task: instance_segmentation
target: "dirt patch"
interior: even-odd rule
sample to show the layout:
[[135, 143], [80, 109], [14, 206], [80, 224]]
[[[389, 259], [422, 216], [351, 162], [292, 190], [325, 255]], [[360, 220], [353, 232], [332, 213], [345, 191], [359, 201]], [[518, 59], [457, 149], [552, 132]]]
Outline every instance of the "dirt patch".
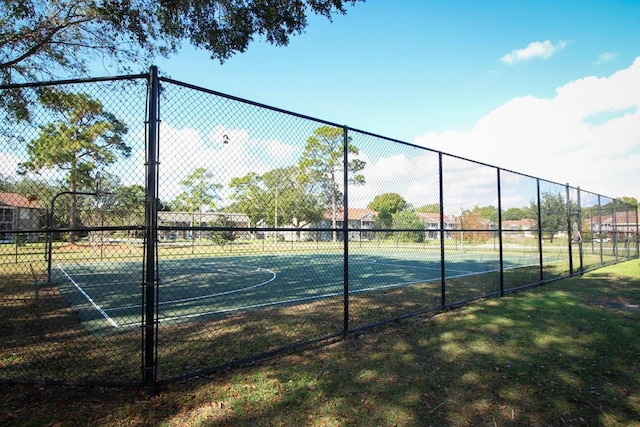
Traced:
[[609, 302], [609, 303], [602, 304], [607, 307], [616, 309], [629, 311], [636, 312], [640, 313], [640, 304], [632, 303]]
[[619, 297], [613, 299], [599, 298], [596, 305], [614, 309], [619, 310], [640, 313], [640, 301], [635, 300], [630, 298]]

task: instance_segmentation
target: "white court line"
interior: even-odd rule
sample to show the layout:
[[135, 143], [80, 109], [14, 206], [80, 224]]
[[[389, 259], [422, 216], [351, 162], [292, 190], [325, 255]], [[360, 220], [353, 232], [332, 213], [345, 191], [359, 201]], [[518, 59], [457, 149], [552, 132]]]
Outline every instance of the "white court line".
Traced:
[[[156, 319], [160, 323], [170, 321], [181, 320], [212, 315], [232, 313], [247, 310], [292, 304], [323, 299], [333, 297], [343, 296], [344, 292], [340, 291], [304, 297], [299, 297], [276, 301], [247, 305], [246, 306], [234, 307], [190, 314], [167, 317]], [[349, 295], [357, 294], [381, 290], [390, 289], [414, 285], [431, 283], [441, 281], [440, 277], [430, 279], [408, 282], [402, 282], [393, 284], [350, 290]], [[484, 274], [490, 272], [499, 271], [498, 269], [485, 272], [469, 272], [450, 276], [446, 276], [446, 279], [452, 279], [471, 276]], [[129, 323], [122, 326], [132, 327], [138, 325], [138, 323]]]
[[70, 276], [60, 265], [57, 265], [57, 268], [61, 270], [63, 273], [71, 282], [91, 304], [95, 308], [112, 326], [116, 328], [120, 328], [120, 325], [111, 318], [100, 306], [95, 303], [92, 299]]
[[[228, 295], [245, 291], [263, 286], [273, 281], [277, 278], [277, 274], [273, 271], [268, 269], [258, 268], [253, 271], [264, 271], [271, 273], [272, 277], [265, 281], [245, 287], [217, 293], [185, 298], [163, 301], [157, 303], [158, 306], [190, 302], [200, 300], [213, 298], [221, 296]], [[141, 304], [127, 306], [114, 308], [110, 311], [135, 309], [142, 307]]]
[[[175, 316], [166, 317], [157, 319], [158, 323], [200, 317], [217, 314], [223, 314], [247, 310], [317, 300], [331, 297], [342, 296], [344, 292], [332, 292], [323, 294], [304, 297], [298, 297], [282, 300], [248, 305]], [[268, 280], [247, 287], [219, 293], [159, 302], [158, 305], [182, 303], [236, 293], [263, 286], [275, 280], [278, 276], [274, 271], [260, 267], [249, 266], [245, 268], [253, 268], [249, 273], [264, 271], [271, 273], [272, 277]], [[351, 295], [380, 290], [391, 289], [425, 283], [430, 283], [440, 281], [440, 277], [430, 279], [407, 282], [403, 282], [350, 290]], [[498, 271], [498, 269], [486, 271], [470, 271], [450, 269], [448, 271], [458, 273], [446, 277], [446, 279], [452, 279], [477, 275]], [[353, 264], [375, 264], [398, 267], [404, 267], [400, 264], [373, 261], [357, 262]], [[219, 268], [208, 269], [202, 266], [201, 269], [229, 274], [240, 274], [232, 271]], [[114, 327], [137, 327], [140, 323], [136, 322], [119, 325], [112, 321]], [[118, 307], [110, 310], [125, 310], [142, 307], [140, 304], [122, 307]], [[439, 270], [439, 268], [427, 267], [411, 267], [421, 270]], [[313, 258], [311, 262], [322, 264], [333, 264], [330, 262], [323, 262]], [[87, 298], [93, 304], [93, 300], [74, 283], [76, 286]], [[94, 305], [106, 318], [111, 319], [95, 304]], [[221, 264], [225, 267], [239, 267], [233, 264]], [[208, 263], [204, 265], [216, 267], [219, 263]], [[518, 268], [523, 266], [516, 266], [504, 269]]]

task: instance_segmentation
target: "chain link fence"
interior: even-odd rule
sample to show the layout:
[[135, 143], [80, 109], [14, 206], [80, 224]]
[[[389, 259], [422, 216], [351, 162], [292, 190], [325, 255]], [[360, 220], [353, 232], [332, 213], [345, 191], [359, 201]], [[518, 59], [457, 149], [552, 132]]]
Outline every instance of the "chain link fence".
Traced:
[[1, 381], [145, 386], [150, 394], [157, 385], [195, 376], [398, 319], [450, 307], [567, 277], [638, 256], [638, 208], [611, 198], [237, 98], [157, 76], [154, 67], [148, 75], [1, 87], [2, 96], [16, 96], [30, 100], [30, 120], [14, 120], [9, 112], [0, 133], [0, 326], [4, 337], [0, 350]]

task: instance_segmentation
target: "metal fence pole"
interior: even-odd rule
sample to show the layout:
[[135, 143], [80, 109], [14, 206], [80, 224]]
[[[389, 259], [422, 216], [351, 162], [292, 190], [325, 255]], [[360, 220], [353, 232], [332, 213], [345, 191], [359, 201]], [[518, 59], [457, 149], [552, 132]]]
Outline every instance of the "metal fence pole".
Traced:
[[573, 265], [572, 242], [573, 238], [572, 231], [572, 225], [571, 218], [572, 212], [571, 208], [570, 187], [568, 182], [565, 187], [566, 197], [566, 202], [567, 224], [568, 246], [569, 268], [569, 274], [573, 277]]
[[440, 151], [438, 154], [439, 164], [439, 194], [440, 216], [440, 247], [441, 259], [440, 263], [441, 273], [441, 306], [444, 307], [446, 300], [445, 301], [446, 289], [446, 284], [445, 247], [445, 236], [446, 234], [444, 218], [444, 203], [443, 180], [443, 155]]
[[[504, 296], [504, 263], [502, 227], [502, 219], [501, 186], [501, 169], [497, 167], [497, 185], [498, 207], [497, 228], [499, 248], [499, 271], [500, 293], [501, 296]], [[493, 232], [496, 233], [496, 229], [495, 226]], [[495, 239], [495, 233], [493, 238]]]
[[344, 125], [343, 130], [343, 184], [344, 188], [343, 197], [343, 222], [342, 226], [343, 242], [343, 290], [344, 294], [343, 333], [346, 333], [349, 329], [349, 230], [348, 223], [349, 219], [348, 210], [349, 205], [348, 200], [349, 166], [348, 152], [349, 144], [348, 127]]
[[602, 196], [598, 195], [598, 242], [600, 257], [600, 264], [603, 265], [604, 263], [604, 257], [602, 241], [602, 206], [601, 197]]
[[145, 234], [145, 250], [143, 291], [144, 295], [143, 324], [144, 347], [143, 352], [143, 381], [147, 396], [153, 396], [157, 375], [156, 341], [155, 336], [157, 332], [155, 319], [156, 301], [156, 257], [157, 235], [157, 196], [158, 192], [157, 183], [158, 141], [158, 129], [159, 121], [158, 114], [159, 92], [159, 83], [157, 67], [151, 66], [149, 76], [149, 83], [147, 129], [147, 173], [146, 182], [147, 188]]
[[631, 250], [630, 243], [631, 243], [630, 239], [631, 235], [630, 230], [630, 224], [629, 211], [630, 207], [631, 206], [627, 205], [625, 210], [626, 212], [626, 235], [627, 249], [627, 253], [626, 258], [630, 258], [631, 256]]
[[541, 283], [544, 279], [543, 254], [543, 245], [542, 238], [543, 234], [542, 225], [542, 216], [540, 186], [540, 179], [536, 179], [537, 189], [537, 205], [538, 227], [538, 238], [539, 260], [539, 267], [540, 279]]
[[619, 262], [618, 238], [617, 212], [617, 202], [614, 198], [612, 201], [613, 208], [612, 221], [613, 240], [612, 238], [613, 245], [613, 249], [615, 257], [615, 262]]
[[634, 241], [633, 249], [635, 253], [636, 258], [640, 256], [640, 228], [638, 225], [638, 208], [637, 206], [633, 206], [633, 217], [634, 217], [636, 221], [636, 225], [635, 230], [633, 234], [633, 243]]
[[579, 261], [579, 267], [580, 275], [584, 273], [583, 247], [583, 241], [582, 218], [581, 193], [580, 187], [577, 187], [577, 206], [578, 210], [577, 215], [578, 233], [579, 233], [578, 239]]

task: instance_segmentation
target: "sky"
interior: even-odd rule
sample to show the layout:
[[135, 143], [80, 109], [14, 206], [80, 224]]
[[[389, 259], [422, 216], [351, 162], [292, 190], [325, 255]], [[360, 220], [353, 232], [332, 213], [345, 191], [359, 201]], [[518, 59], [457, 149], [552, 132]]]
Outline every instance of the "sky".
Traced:
[[[277, 47], [258, 40], [223, 64], [203, 52], [184, 46], [177, 56], [156, 61], [162, 75], [191, 84], [492, 165], [614, 197], [630, 196], [640, 199], [640, 55], [640, 0], [518, 1], [369, 0], [349, 7], [346, 15], [334, 16], [332, 23], [321, 17], [311, 17], [305, 33], [293, 37], [286, 47]], [[384, 165], [391, 170], [404, 166], [389, 159]]]

